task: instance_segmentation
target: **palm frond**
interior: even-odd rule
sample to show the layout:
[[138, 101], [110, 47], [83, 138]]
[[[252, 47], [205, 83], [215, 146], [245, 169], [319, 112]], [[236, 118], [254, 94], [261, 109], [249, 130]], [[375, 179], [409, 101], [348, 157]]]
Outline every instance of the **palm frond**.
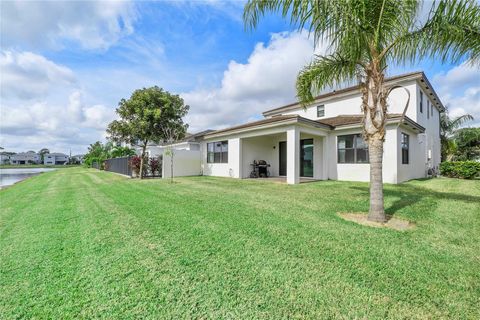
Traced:
[[445, 62], [456, 63], [466, 58], [474, 62], [480, 62], [480, 5], [474, 0], [441, 0], [433, 5], [426, 22], [422, 25], [406, 32], [390, 44], [388, 56], [389, 60], [395, 60], [402, 63], [409, 62], [415, 62], [424, 58], [431, 58]]
[[463, 115], [451, 120], [450, 125], [451, 130], [453, 130], [457, 129], [467, 122], [470, 121], [474, 120], [474, 118], [473, 116], [469, 114], [464, 114], [466, 115]]
[[307, 104], [314, 101], [314, 95], [318, 94], [324, 88], [344, 81], [353, 79], [356, 76], [357, 72], [358, 63], [348, 59], [338, 54], [326, 56], [317, 56], [314, 61], [303, 69], [298, 75], [296, 85], [297, 91], [297, 95], [302, 104]]

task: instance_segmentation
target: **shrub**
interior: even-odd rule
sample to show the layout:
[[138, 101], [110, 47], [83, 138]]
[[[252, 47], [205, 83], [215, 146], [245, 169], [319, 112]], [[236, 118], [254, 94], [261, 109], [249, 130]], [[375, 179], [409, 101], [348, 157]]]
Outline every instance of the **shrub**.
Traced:
[[[138, 177], [140, 173], [141, 159], [141, 157], [139, 156], [133, 156], [130, 160], [130, 165], [132, 169], [132, 170], [135, 174]], [[145, 175], [147, 167], [147, 162], [148, 161], [144, 160], [143, 167], [143, 175]]]
[[480, 162], [470, 161], [453, 161], [451, 162], [442, 162], [440, 165], [440, 171], [442, 175], [449, 177], [467, 179], [472, 179], [480, 175]]
[[160, 169], [160, 164], [159, 159], [155, 158], [151, 158], [149, 162], [150, 170], [150, 171], [152, 175], [153, 176], [157, 175], [156, 174]]

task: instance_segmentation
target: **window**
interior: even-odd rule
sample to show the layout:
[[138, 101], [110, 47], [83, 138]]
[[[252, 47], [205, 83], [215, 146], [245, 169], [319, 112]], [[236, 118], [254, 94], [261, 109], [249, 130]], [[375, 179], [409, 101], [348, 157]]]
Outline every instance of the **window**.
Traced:
[[337, 146], [338, 152], [338, 163], [369, 163], [368, 147], [360, 134], [354, 134], [350, 135], [338, 136]]
[[325, 107], [324, 105], [320, 105], [318, 106], [317, 107], [317, 117], [321, 117], [325, 116]]
[[431, 110], [431, 116], [433, 119], [433, 104], [430, 104]]
[[228, 141], [221, 141], [219, 142], [207, 143], [207, 163], [228, 163]]
[[402, 164], [409, 164], [409, 135], [402, 133], [401, 139], [402, 157]]
[[424, 92], [420, 91], [420, 112], [423, 113], [423, 93]]
[[431, 101], [427, 100], [427, 119], [431, 118], [430, 117], [430, 102]]

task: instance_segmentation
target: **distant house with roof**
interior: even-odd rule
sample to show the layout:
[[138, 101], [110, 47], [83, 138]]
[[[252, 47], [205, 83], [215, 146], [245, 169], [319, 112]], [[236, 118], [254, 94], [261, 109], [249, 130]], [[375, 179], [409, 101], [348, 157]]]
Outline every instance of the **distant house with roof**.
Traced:
[[15, 154], [11, 156], [10, 157], [10, 163], [13, 165], [37, 164], [41, 163], [41, 156], [33, 151], [29, 151], [27, 152], [23, 152]]
[[15, 153], [5, 152], [0, 152], [0, 165], [3, 165], [10, 164], [10, 160], [11, 156]]
[[46, 153], [48, 154], [44, 154], [44, 165], [62, 165], [68, 162], [70, 157], [62, 153]]

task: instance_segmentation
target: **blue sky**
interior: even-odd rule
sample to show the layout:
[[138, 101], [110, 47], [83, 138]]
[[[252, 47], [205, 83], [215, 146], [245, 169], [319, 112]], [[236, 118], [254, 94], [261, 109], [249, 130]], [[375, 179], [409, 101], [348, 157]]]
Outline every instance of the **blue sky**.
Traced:
[[[267, 16], [255, 31], [245, 31], [242, 20], [243, 3], [211, 1], [178, 2], [1, 2], [1, 95], [0, 146], [12, 151], [35, 150], [45, 147], [61, 152], [84, 153], [89, 143], [105, 138], [105, 126], [115, 118], [114, 110], [120, 98], [127, 98], [134, 89], [155, 85], [181, 95], [191, 107], [187, 120], [191, 131], [223, 127], [259, 118], [262, 111], [295, 100], [294, 84], [296, 74], [301, 67], [310, 60], [314, 52], [325, 53], [325, 45], [315, 48], [305, 32], [298, 32], [276, 16]], [[433, 61], [424, 61], [418, 65], [392, 68], [389, 73], [396, 74], [413, 70], [424, 70], [445, 103], [449, 104], [454, 115], [468, 112], [480, 119], [480, 85], [477, 70], [465, 65], [441, 65]]]

